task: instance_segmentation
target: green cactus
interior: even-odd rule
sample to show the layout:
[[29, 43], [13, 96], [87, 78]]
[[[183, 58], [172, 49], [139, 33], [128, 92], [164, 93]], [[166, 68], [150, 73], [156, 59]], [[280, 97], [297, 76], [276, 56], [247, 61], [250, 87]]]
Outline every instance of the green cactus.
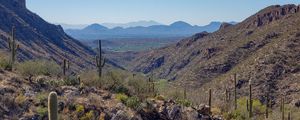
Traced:
[[66, 76], [67, 70], [71, 69], [70, 68], [70, 64], [68, 60], [64, 59], [63, 62], [63, 75]]
[[211, 114], [212, 102], [212, 91], [213, 90], [209, 89], [209, 111]]
[[265, 113], [266, 111], [265, 115], [265, 118], [268, 118], [269, 114], [269, 93], [267, 93], [266, 98], [266, 108]]
[[96, 57], [96, 65], [98, 69], [98, 75], [100, 79], [102, 75], [102, 70], [105, 65], [106, 61], [107, 60], [103, 57], [102, 53], [101, 40], [98, 40], [98, 49], [99, 51], [97, 56]]
[[10, 63], [11, 69], [12, 71], [13, 65], [14, 63], [16, 58], [17, 50], [19, 47], [20, 46], [16, 44], [15, 37], [15, 28], [13, 25], [11, 33], [11, 39], [10, 37], [8, 44], [9, 42], [9, 49], [11, 53], [11, 58]]
[[282, 120], [286, 119], [285, 118], [285, 101], [283, 96], [281, 99], [281, 107], [280, 107], [282, 114]]
[[253, 114], [252, 113], [252, 106], [253, 102], [252, 97], [252, 81], [250, 77], [249, 84], [249, 118], [251, 118]]
[[235, 111], [237, 108], [237, 86], [236, 88], [237, 80], [237, 74], [234, 74], [233, 78], [234, 80], [234, 105]]
[[187, 97], [187, 90], [185, 86], [184, 88], [184, 98], [186, 101]]
[[57, 97], [57, 93], [55, 92], [51, 92], [48, 97], [48, 114], [49, 120], [58, 120], [58, 108]]

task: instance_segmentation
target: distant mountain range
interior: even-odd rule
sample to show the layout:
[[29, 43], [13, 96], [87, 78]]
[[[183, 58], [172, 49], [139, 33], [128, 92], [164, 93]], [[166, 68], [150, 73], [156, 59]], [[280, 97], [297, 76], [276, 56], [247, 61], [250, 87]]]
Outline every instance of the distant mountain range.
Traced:
[[[150, 38], [171, 37], [181, 37], [190, 36], [197, 33], [204, 31], [211, 32], [213, 32], [219, 29], [222, 23], [223, 22], [211, 22], [210, 24], [203, 26], [194, 25], [194, 26], [182, 21], [178, 21], [168, 25], [153, 25], [146, 27], [141, 26], [125, 28], [121, 27], [116, 27], [111, 29], [103, 25], [97, 24], [93, 24], [86, 27], [82, 29], [69, 29], [65, 30], [66, 33], [75, 38], [82, 40], [104, 39], [125, 38]], [[229, 22], [232, 24], [236, 24], [236, 22]], [[132, 24], [136, 24], [138, 23], [134, 23]]]
[[135, 27], [141, 26], [142, 27], [147, 27], [155, 25], [162, 25], [164, 24], [151, 20], [149, 21], [138, 21], [134, 22], [122, 23], [102, 23], [101, 25], [105, 26], [106, 27], [112, 29], [110, 28], [120, 27], [124, 28]]

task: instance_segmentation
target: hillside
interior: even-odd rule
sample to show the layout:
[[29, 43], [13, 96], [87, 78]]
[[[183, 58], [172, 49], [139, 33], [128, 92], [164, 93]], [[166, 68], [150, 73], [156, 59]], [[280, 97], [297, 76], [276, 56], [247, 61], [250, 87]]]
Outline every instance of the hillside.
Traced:
[[71, 29], [65, 30], [67, 34], [75, 38], [82, 40], [106, 39], [111, 39], [130, 38], [134, 39], [141, 38], [139, 39], [146, 38], [166, 38], [183, 37], [190, 36], [196, 33], [204, 31], [210, 32], [214, 32], [215, 31], [220, 27], [221, 23], [222, 22], [212, 22], [208, 25], [202, 26], [196, 26], [198, 25], [193, 26], [187, 23], [182, 21], [178, 21], [173, 23], [169, 25], [154, 25], [146, 27], [139, 26], [135, 27], [131, 27], [127, 28], [117, 27], [110, 29], [102, 25], [98, 24], [94, 24], [90, 25], [85, 28], [80, 30], [76, 29]]
[[[212, 88], [217, 97], [221, 99], [226, 88], [232, 89], [234, 87], [231, 75], [238, 74], [238, 97], [242, 97], [248, 95], [248, 81], [252, 78], [254, 89], [254, 96], [262, 102], [266, 102], [264, 96], [269, 91], [274, 104], [279, 105], [279, 97], [286, 96], [287, 102], [293, 104], [300, 100], [300, 83], [300, 20], [300, 14], [299, 10], [300, 6], [292, 5], [285, 5], [283, 6], [275, 5], [266, 8], [251, 16], [242, 22], [236, 25], [222, 24], [219, 30], [213, 33], [207, 33], [203, 32], [182, 40], [176, 44], [139, 54], [128, 66], [131, 70], [148, 74], [153, 73], [156, 77], [170, 80], [176, 86], [185, 86], [190, 90], [191, 99], [198, 100], [206, 100], [205, 96], [198, 95], [197, 93], [203, 93], [207, 92], [208, 88]], [[272, 90], [266, 90], [268, 85]]]
[[91, 49], [85, 46], [76, 40], [64, 33], [63, 29], [59, 26], [53, 25], [47, 22], [34, 13], [30, 11], [26, 8], [25, 0], [1, 0], [0, 3], [0, 49], [8, 51], [8, 40], [11, 36], [12, 26], [15, 26], [15, 37], [17, 40], [17, 42], [20, 46], [18, 57], [19, 61], [30, 59], [43, 58], [51, 60], [54, 60], [59, 63], [63, 63], [63, 59], [67, 59], [72, 63], [72, 67], [77, 71], [82, 68], [88, 68], [92, 66], [93, 55], [95, 54]]

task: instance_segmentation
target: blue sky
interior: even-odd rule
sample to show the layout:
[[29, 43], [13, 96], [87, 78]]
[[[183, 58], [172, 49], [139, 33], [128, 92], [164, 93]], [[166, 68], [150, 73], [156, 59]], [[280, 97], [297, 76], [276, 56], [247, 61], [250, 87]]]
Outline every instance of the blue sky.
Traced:
[[290, 3], [295, 4], [300, 4], [300, 0], [27, 0], [27, 7], [32, 11], [39, 15], [49, 22], [54, 23], [81, 24], [102, 23], [106, 22], [115, 23], [123, 23], [142, 20], [153, 20], [161, 23], [168, 24], [179, 20], [188, 22], [192, 24], [203, 25], [207, 24], [212, 21], [241, 21], [265, 7], [270, 5], [281, 4], [286, 4]]

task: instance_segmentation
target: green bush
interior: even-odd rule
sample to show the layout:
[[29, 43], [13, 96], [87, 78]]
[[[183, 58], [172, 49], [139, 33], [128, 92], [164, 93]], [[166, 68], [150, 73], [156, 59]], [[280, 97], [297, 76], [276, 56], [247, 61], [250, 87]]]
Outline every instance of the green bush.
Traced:
[[125, 103], [127, 101], [128, 97], [128, 96], [122, 93], [120, 93], [116, 95], [116, 99], [122, 102], [123, 103]]
[[0, 51], [0, 68], [4, 69], [8, 69], [11, 68], [11, 64], [10, 64], [8, 56], [4, 54], [4, 53]]
[[31, 61], [26, 61], [17, 65], [17, 71], [21, 73], [22, 75], [26, 76], [30, 76], [47, 75], [57, 76], [61, 73], [61, 69], [59, 65], [52, 61], [42, 60], [29, 60]]
[[76, 105], [75, 108], [76, 106], [76, 111], [77, 113], [81, 113], [84, 112], [84, 108], [85, 109], [83, 105]]
[[139, 101], [138, 97], [134, 96], [133, 97], [129, 97], [126, 101], [125, 104], [128, 108], [129, 107], [133, 109], [136, 109], [140, 107], [141, 102]]
[[38, 107], [37, 107], [36, 111], [38, 114], [39, 115], [42, 117], [46, 116], [48, 113], [48, 109], [49, 108], [40, 106]]
[[[247, 110], [247, 98], [245, 97], [238, 99], [238, 108], [235, 110], [225, 114], [226, 115], [224, 115], [226, 119], [231, 119], [244, 120], [248, 120], [249, 118], [249, 112]], [[252, 105], [253, 111], [253, 116], [258, 119], [261, 117], [263, 118], [265, 111], [265, 105], [264, 105], [258, 100], [254, 99], [253, 102], [253, 107]]]
[[190, 107], [192, 104], [192, 102], [186, 99], [177, 99], [176, 101], [177, 103], [186, 107]]
[[63, 82], [65, 82], [62, 84], [70, 86], [79, 85], [80, 84], [78, 78], [75, 76], [69, 76], [65, 77], [65, 78]]
[[81, 120], [93, 120], [95, 118], [94, 111], [92, 110], [84, 114], [84, 116], [79, 119]]

